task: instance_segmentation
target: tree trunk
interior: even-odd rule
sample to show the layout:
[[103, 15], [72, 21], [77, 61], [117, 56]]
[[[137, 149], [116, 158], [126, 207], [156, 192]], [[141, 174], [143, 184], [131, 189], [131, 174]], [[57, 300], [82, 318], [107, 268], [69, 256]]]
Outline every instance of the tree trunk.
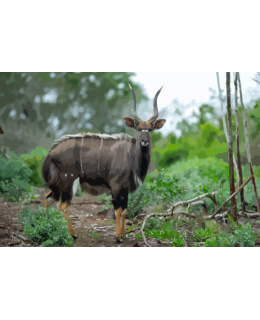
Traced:
[[[226, 81], [227, 101], [227, 109], [228, 125], [229, 141], [228, 145], [229, 163], [229, 170], [230, 190], [230, 195], [232, 195], [235, 191], [234, 175], [233, 156], [232, 125], [231, 103], [230, 84], [230, 72], [226, 72]], [[234, 196], [231, 200], [231, 214], [234, 221], [237, 221], [236, 200]]]
[[[234, 75], [235, 96], [235, 105], [236, 123], [236, 142], [237, 156], [237, 160], [239, 176], [239, 185], [240, 187], [243, 183], [242, 170], [241, 163], [241, 159], [239, 145], [239, 122], [238, 105], [238, 101], [237, 82], [237, 72], [235, 72]], [[243, 187], [240, 192], [240, 195], [242, 207], [242, 211], [245, 212], [244, 192], [244, 191]]]
[[[222, 116], [223, 125], [224, 129], [225, 136], [228, 144], [229, 144], [229, 140], [227, 128], [226, 124], [225, 115], [223, 107], [223, 100], [221, 90], [219, 78], [219, 73], [217, 72], [216, 71], [217, 79], [219, 94], [219, 98], [221, 106]], [[242, 185], [241, 184], [239, 173], [238, 166], [236, 162], [235, 156], [233, 153], [233, 161], [235, 168], [236, 173], [238, 182], [238, 185]]]
[[[255, 174], [253, 172], [251, 157], [249, 142], [249, 140], [248, 135], [249, 137], [248, 128], [248, 124], [245, 112], [244, 103], [243, 105], [242, 89], [239, 72], [238, 71], [237, 76], [239, 85], [240, 95], [240, 99], [242, 110], [243, 119], [244, 129], [245, 139], [246, 149], [248, 161], [250, 167], [251, 175]], [[255, 181], [255, 177], [253, 175], [252, 181], [254, 188], [256, 203], [257, 208], [258, 212], [260, 212], [259, 208], [260, 206], [258, 198], [257, 190]]]

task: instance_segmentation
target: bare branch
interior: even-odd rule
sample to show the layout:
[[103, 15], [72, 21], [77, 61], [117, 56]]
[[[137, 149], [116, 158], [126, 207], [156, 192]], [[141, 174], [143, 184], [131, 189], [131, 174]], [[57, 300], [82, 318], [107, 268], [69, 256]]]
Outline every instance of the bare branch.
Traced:
[[239, 187], [240, 188], [236, 191], [225, 201], [224, 202], [214, 213], [212, 216], [212, 218], [216, 215], [218, 211], [228, 203], [242, 188], [252, 179], [253, 179], [254, 175], [252, 175]]
[[[232, 130], [232, 120], [231, 101], [230, 76], [230, 72], [226, 72], [226, 81], [227, 101], [227, 109], [229, 138], [228, 149], [229, 169], [230, 194], [232, 195], [235, 191], [234, 174], [234, 164], [233, 159], [234, 155], [233, 151]], [[234, 220], [235, 221], [237, 221], [236, 198], [232, 196], [231, 201], [231, 213]]]
[[[236, 145], [237, 157], [238, 171], [239, 175], [238, 180], [238, 186], [242, 185], [243, 181], [242, 171], [241, 160], [239, 142], [239, 123], [238, 104], [238, 98], [237, 85], [238, 75], [236, 71], [234, 74], [235, 98], [235, 104], [236, 124]], [[242, 210], [245, 211], [244, 191], [243, 187], [240, 192], [241, 203], [242, 205]]]
[[[242, 89], [239, 72], [237, 74], [238, 84], [239, 82], [240, 99], [242, 110], [243, 120], [244, 128], [245, 140], [247, 155], [248, 160], [250, 167], [251, 175], [253, 175], [254, 175], [252, 166], [251, 155], [250, 151], [249, 140], [248, 135], [249, 137], [248, 128], [248, 124], [244, 106], [243, 102]], [[260, 208], [257, 191], [255, 180], [254, 176], [253, 176], [252, 181], [254, 188], [256, 203], [258, 211], [259, 212], [260, 212]]]
[[258, 79], [250, 78], [258, 84], [260, 84], [260, 81], [256, 80]]
[[[222, 118], [223, 125], [224, 129], [224, 133], [226, 138], [227, 143], [229, 146], [229, 138], [227, 128], [225, 117], [225, 115], [223, 105], [223, 99], [221, 91], [220, 83], [219, 78], [219, 74], [220, 73], [216, 72], [217, 76], [218, 87], [219, 93], [219, 99], [221, 104]], [[238, 178], [238, 183], [239, 181], [239, 179], [238, 168], [234, 153], [233, 154], [233, 160], [235, 168], [236, 173]]]

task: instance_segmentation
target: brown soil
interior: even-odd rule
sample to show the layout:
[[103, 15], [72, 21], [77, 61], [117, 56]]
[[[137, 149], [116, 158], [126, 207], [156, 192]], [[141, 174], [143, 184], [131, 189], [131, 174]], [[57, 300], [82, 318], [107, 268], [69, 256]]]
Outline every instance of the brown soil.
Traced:
[[[117, 244], [115, 239], [116, 225], [113, 210], [107, 210], [100, 212], [102, 205], [95, 196], [85, 194], [81, 197], [73, 197], [72, 204], [69, 208], [70, 217], [77, 236], [77, 238], [72, 245], [72, 247], [146, 247], [145, 243], [141, 240], [136, 239], [135, 232], [127, 234], [127, 236], [122, 244]], [[23, 234], [23, 228], [19, 223], [17, 215], [20, 210], [18, 206], [12, 202], [2, 202], [4, 198], [0, 198], [0, 247], [10, 246], [19, 247], [36, 247], [40, 245], [31, 241]], [[37, 192], [41, 196], [31, 202], [30, 207], [35, 208], [38, 206], [45, 207], [45, 196], [48, 192], [48, 190], [44, 188], [38, 188]], [[172, 247], [171, 243], [155, 240], [157, 239], [148, 238], [149, 244], [154, 247]], [[126, 219], [126, 230], [133, 223]], [[53, 206], [56, 206], [56, 202]]]

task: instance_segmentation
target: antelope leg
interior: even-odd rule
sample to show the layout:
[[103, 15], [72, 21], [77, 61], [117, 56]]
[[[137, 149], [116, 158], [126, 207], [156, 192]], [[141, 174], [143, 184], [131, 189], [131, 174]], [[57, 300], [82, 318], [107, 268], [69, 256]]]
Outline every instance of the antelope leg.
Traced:
[[51, 190], [45, 197], [45, 213], [47, 213], [47, 210], [48, 206], [52, 205], [53, 204], [55, 200], [53, 196], [53, 192]]
[[121, 217], [120, 226], [122, 238], [124, 238], [125, 232], [125, 217], [127, 213], [127, 209], [124, 209], [122, 212]]
[[118, 208], [120, 209], [115, 210], [116, 220], [116, 236], [117, 242], [121, 242], [121, 220], [122, 208]]
[[64, 219], [67, 220], [68, 220], [68, 225], [70, 232], [70, 233], [73, 237], [73, 238], [77, 237], [75, 235], [75, 231], [74, 231], [70, 218], [69, 220], [69, 216], [68, 205], [65, 203], [60, 203], [59, 208], [60, 206], [60, 208], [63, 213]]

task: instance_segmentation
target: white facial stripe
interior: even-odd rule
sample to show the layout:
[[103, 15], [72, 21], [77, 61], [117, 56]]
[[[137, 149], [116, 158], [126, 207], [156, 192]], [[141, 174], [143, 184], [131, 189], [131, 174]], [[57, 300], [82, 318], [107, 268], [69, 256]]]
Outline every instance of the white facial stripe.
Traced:
[[142, 132], [148, 132], [148, 130], [142, 130]]

